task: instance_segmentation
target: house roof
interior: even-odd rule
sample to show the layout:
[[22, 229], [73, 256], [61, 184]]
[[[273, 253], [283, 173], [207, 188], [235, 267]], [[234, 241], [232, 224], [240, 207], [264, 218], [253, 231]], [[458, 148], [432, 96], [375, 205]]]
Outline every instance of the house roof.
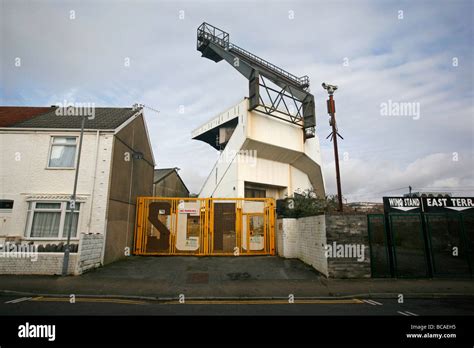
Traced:
[[8, 127], [21, 122], [25, 121], [34, 117], [47, 112], [51, 110], [51, 107], [27, 107], [5, 106], [0, 106], [0, 127]]
[[[47, 108], [21, 107], [6, 107], [0, 106], [0, 127], [31, 128], [37, 128], [80, 129], [82, 117], [78, 116], [58, 115], [59, 108], [55, 106]], [[85, 126], [86, 129], [115, 129], [125, 122], [137, 112], [137, 109], [127, 108], [94, 107], [94, 115], [86, 117]]]
[[166, 177], [174, 172], [178, 172], [175, 170], [178, 168], [163, 168], [161, 169], [155, 169], [154, 172], [154, 183], [157, 183], [161, 181]]
[[156, 184], [160, 182], [170, 175], [170, 174], [175, 173], [186, 189], [189, 193], [189, 191], [181, 178], [178, 173], [178, 168], [174, 167], [175, 168], [167, 168], [155, 169], [154, 172], [154, 178], [153, 183]]

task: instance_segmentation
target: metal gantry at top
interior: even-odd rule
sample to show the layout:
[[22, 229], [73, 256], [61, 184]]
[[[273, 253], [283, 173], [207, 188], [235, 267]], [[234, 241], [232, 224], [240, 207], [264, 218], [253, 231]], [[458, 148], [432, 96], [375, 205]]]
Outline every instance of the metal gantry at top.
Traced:
[[[299, 125], [303, 128], [305, 139], [315, 137], [315, 108], [314, 97], [309, 91], [309, 76], [298, 77], [263, 59], [230, 42], [228, 33], [205, 22], [198, 27], [197, 34], [197, 50], [201, 52], [203, 57], [218, 62], [222, 60], [226, 61], [249, 80], [249, 110], [255, 110], [291, 123]], [[269, 99], [269, 103], [265, 103], [261, 93], [261, 89]], [[275, 89], [267, 82], [270, 81], [281, 89]]]

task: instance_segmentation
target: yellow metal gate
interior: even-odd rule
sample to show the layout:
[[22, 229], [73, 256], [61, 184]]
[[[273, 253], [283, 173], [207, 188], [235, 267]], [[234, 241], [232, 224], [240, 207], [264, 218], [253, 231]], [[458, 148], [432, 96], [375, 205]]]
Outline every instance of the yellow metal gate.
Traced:
[[134, 255], [227, 255], [231, 256], [248, 255], [275, 255], [275, 249], [274, 233], [275, 227], [275, 201], [271, 198], [181, 198], [156, 197], [138, 197], [137, 202], [137, 215], [134, 245]]

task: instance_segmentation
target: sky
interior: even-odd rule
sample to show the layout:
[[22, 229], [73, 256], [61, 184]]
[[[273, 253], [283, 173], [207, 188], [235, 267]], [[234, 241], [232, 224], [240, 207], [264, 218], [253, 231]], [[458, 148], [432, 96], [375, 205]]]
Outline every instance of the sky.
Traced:
[[44, 1], [0, 0], [0, 105], [47, 106], [63, 102], [93, 103], [97, 106], [129, 107], [136, 103], [146, 104], [145, 115], [156, 162], [159, 168], [179, 167], [181, 176], [191, 192], [198, 193], [220, 153], [205, 143], [191, 139], [191, 131], [248, 96], [248, 81], [224, 61], [216, 63], [202, 57], [196, 49], [196, 29], [204, 21], [230, 32], [230, 41], [298, 76], [308, 75], [316, 104], [316, 132], [320, 139], [323, 173], [328, 194], [335, 193], [335, 166], [332, 144], [326, 137], [330, 131], [326, 109], [327, 92], [320, 85], [325, 82], [340, 86], [335, 94], [338, 128], [344, 139], [339, 142], [342, 189], [347, 201], [381, 201], [382, 196], [404, 194], [411, 185], [414, 191], [452, 192], [455, 196], [474, 196], [474, 68], [473, 1], [361, 1], [357, 0], [327, 1]]

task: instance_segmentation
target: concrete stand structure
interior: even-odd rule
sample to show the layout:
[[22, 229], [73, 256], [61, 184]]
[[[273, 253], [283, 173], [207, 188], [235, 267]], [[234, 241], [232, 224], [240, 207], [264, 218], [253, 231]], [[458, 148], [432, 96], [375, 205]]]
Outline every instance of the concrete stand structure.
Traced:
[[319, 141], [317, 136], [305, 140], [300, 126], [279, 119], [256, 111], [249, 111], [249, 100], [246, 98], [239, 103], [211, 120], [192, 132], [192, 139], [204, 141], [221, 152], [218, 160], [211, 171], [200, 192], [199, 197], [246, 197], [250, 198], [267, 197], [278, 199], [288, 196], [293, 196], [294, 192], [312, 189], [321, 197], [325, 196], [324, 183], [321, 170], [321, 159]]

